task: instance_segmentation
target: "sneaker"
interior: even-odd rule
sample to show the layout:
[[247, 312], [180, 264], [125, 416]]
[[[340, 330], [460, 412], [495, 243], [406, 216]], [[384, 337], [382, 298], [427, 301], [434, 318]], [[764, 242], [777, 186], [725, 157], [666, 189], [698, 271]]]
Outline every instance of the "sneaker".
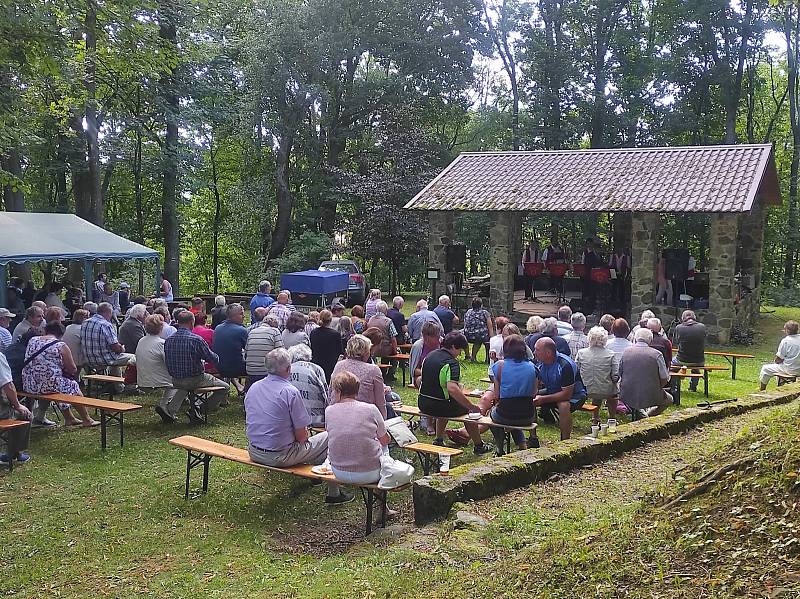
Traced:
[[495, 449], [494, 445], [491, 443], [487, 443], [485, 442], [480, 445], [474, 446], [474, 455], [483, 455], [489, 453]]
[[162, 420], [163, 424], [172, 424], [176, 422], [176, 418], [171, 415], [160, 405], [156, 405], [154, 409], [157, 414]]
[[[19, 452], [13, 460], [19, 464], [24, 464], [31, 460], [31, 456], [24, 452]], [[10, 461], [10, 458], [8, 454], [4, 453], [5, 454], [0, 454], [0, 463], [7, 465]]]
[[540, 447], [540, 443], [538, 437], [529, 437], [527, 445], [528, 445], [528, 448], [538, 448]]
[[39, 419], [35, 419], [31, 422], [33, 427], [53, 427], [58, 426], [56, 422], [52, 421], [45, 417]]
[[331, 496], [327, 495], [325, 499], [325, 503], [329, 505], [338, 505], [347, 503], [352, 502], [355, 498], [355, 494], [341, 491], [339, 495], [335, 496]]

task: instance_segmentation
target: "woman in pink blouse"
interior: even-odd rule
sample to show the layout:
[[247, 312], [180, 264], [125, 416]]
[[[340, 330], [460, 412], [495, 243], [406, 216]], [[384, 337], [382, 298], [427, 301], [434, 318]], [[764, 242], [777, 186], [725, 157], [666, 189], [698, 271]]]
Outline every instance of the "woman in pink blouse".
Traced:
[[[385, 419], [387, 414], [384, 384], [382, 374], [379, 367], [370, 361], [372, 343], [368, 338], [362, 335], [353, 335], [347, 343], [344, 360], [339, 361], [334, 367], [331, 379], [341, 372], [348, 372], [355, 376], [359, 383], [359, 388], [355, 400], [362, 402], [375, 405], [381, 415]], [[331, 403], [336, 403], [338, 399], [338, 392], [331, 385]]]

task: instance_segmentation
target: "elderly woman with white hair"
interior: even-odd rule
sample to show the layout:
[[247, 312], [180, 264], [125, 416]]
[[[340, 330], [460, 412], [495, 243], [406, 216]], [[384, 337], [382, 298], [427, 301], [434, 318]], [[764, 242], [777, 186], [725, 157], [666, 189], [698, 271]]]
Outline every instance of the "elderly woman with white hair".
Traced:
[[275, 349], [284, 347], [281, 333], [277, 326], [277, 317], [268, 314], [263, 320], [260, 326], [253, 329], [248, 335], [244, 351], [244, 355], [247, 378], [246, 391], [254, 383], [267, 375], [265, 360], [267, 355]]
[[[613, 350], [606, 348], [609, 333], [602, 327], [596, 326], [589, 330], [587, 337], [588, 346], [579, 350], [576, 355], [575, 361], [579, 369], [583, 383], [587, 391], [587, 395], [592, 404], [601, 407], [605, 400], [610, 418], [616, 418], [619, 372], [619, 359]], [[599, 421], [599, 409], [594, 417], [594, 421]]]
[[288, 349], [291, 360], [291, 384], [299, 390], [312, 421], [312, 426], [319, 427], [325, 427], [325, 411], [329, 398], [329, 391], [324, 372], [321, 367], [312, 362], [312, 353], [310, 347], [305, 344], [297, 344]]
[[227, 304], [225, 296], [221, 295], [217, 295], [215, 298], [215, 305], [211, 312], [211, 328], [214, 329], [220, 324], [226, 320], [227, 316]]
[[628, 338], [629, 341], [634, 342], [635, 333], [641, 328], [647, 328], [647, 324], [648, 320], [657, 317], [652, 310], [647, 309], [642, 312], [639, 320], [636, 325], [632, 328]]
[[[332, 371], [331, 380], [338, 373], [344, 371], [350, 372], [357, 377], [360, 383], [357, 400], [362, 402], [374, 404], [378, 409], [385, 420], [387, 415], [386, 389], [380, 369], [377, 365], [371, 362], [372, 342], [363, 335], [355, 335], [348, 341], [345, 352], [345, 359], [338, 362]], [[336, 401], [336, 392], [332, 390], [331, 395], [332, 402]]]
[[669, 382], [669, 374], [662, 353], [656, 349], [650, 347], [654, 334], [647, 328], [640, 328], [635, 334], [635, 343], [623, 352], [619, 367], [620, 381], [620, 397], [635, 414], [642, 417], [654, 416], [664, 411], [673, 401], [672, 396], [664, 390], [664, 386]]
[[[382, 335], [380, 342], [373, 349], [373, 356], [383, 358], [382, 362], [386, 363], [389, 357], [397, 354], [397, 330], [392, 320], [387, 316], [388, 306], [385, 301], [379, 300], [376, 305], [377, 312], [367, 323], [367, 329], [374, 327], [380, 331]], [[391, 360], [389, 369], [386, 374], [389, 381], [394, 380], [397, 366], [397, 360]]]
[[584, 331], [586, 326], [586, 318], [584, 314], [580, 312], [574, 312], [570, 318], [570, 323], [573, 330], [564, 336], [570, 349], [570, 355], [574, 358], [580, 350], [588, 347], [588, 338]]
[[548, 317], [543, 320], [540, 326], [539, 333], [532, 333], [525, 338], [525, 343], [533, 353], [537, 341], [544, 337], [550, 338], [554, 341], [557, 352], [569, 357], [571, 356], [570, 348], [566, 339], [558, 334], [558, 321], [553, 317]]
[[379, 301], [381, 301], [381, 293], [380, 289], [371, 289], [368, 294], [368, 298], [365, 305], [365, 313], [364, 318], [367, 323], [378, 311], [377, 306]]

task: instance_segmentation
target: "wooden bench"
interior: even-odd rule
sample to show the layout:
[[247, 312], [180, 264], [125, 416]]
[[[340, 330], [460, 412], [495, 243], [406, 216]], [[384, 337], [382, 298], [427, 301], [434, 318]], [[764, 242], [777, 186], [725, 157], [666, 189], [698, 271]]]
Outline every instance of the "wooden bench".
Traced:
[[[217, 391], [223, 390], [227, 387], [219, 386], [204, 386], [206, 387], [201, 387], [191, 390], [186, 390], [187, 394], [187, 399], [191, 408], [193, 406], [198, 403], [204, 406], [208, 396]], [[199, 409], [200, 413], [204, 423], [208, 424], [208, 412], [204, 409]]]
[[691, 366], [673, 365], [670, 368], [670, 373], [679, 373], [684, 374], [689, 371], [694, 370], [702, 371], [702, 376], [704, 384], [704, 394], [706, 398], [709, 397], [709, 372], [729, 370], [729, 366], [717, 365]]
[[398, 361], [402, 372], [403, 387], [406, 385], [406, 372], [408, 368], [410, 360], [410, 354], [406, 353], [398, 353], [388, 357], [389, 359]]
[[779, 373], [775, 374], [777, 386], [781, 386], [784, 384], [795, 382], [797, 381], [797, 376], [790, 375]]
[[[124, 384], [125, 378], [121, 377], [102, 374], [85, 374], [80, 378], [87, 382], [87, 394], [90, 396], [99, 395], [107, 395], [112, 402], [115, 394], [114, 384]], [[100, 391], [94, 389], [95, 384], [100, 384]], [[105, 390], [101, 390], [105, 387]]]
[[[451, 416], [449, 417], [440, 417], [452, 421], [459, 422], [463, 424], [470, 423], [481, 425], [499, 427], [503, 429], [504, 435], [506, 453], [510, 453], [511, 449], [511, 431], [516, 430], [527, 431], [535, 434], [537, 424], [533, 423], [529, 425], [521, 426], [506, 425], [494, 422], [489, 416], [482, 416], [478, 419], [467, 418], [466, 416]], [[438, 417], [425, 414], [416, 406], [411, 406], [403, 405], [395, 409], [395, 413], [408, 415], [412, 418], [423, 416], [434, 419]]]
[[[247, 450], [190, 435], [170, 439], [169, 443], [186, 450], [187, 454], [185, 489], [185, 499], [189, 500], [190, 480], [191, 469], [203, 464], [203, 479], [202, 494], [208, 493], [209, 464], [212, 458], [217, 457], [250, 466], [270, 471], [288, 474], [307, 479], [336, 483], [359, 488], [366, 508], [366, 534], [370, 534], [372, 530], [373, 508], [376, 504], [380, 504], [382, 517], [380, 524], [381, 529], [385, 527], [386, 506], [388, 491], [378, 488], [377, 484], [359, 485], [338, 482], [333, 475], [323, 475], [312, 472], [312, 466], [304, 464], [283, 468], [272, 467], [253, 462], [250, 458]], [[399, 491], [404, 489], [411, 485], [403, 485], [390, 491]]]
[[[1, 440], [8, 445], [8, 435], [9, 431], [15, 430], [15, 429], [30, 425], [29, 421], [13, 419], [0, 419], [0, 440]], [[7, 450], [7, 452], [9, 458], [8, 465], [8, 470], [10, 474], [13, 470], [13, 458]]]
[[[408, 450], [416, 454], [420, 461], [420, 464], [426, 477], [430, 473], [431, 467], [435, 464], [439, 468], [441, 455], [453, 457], [464, 454], [460, 449], [434, 445], [420, 442], [415, 442], [404, 446], [394, 445], [404, 450]], [[325, 427], [311, 426], [309, 429], [310, 434], [318, 434], [326, 431]]]
[[[593, 414], [599, 412], [599, 406], [596, 406], [590, 403], [585, 402], [579, 409]], [[468, 397], [480, 399], [486, 391], [481, 391], [477, 389], [474, 389], [464, 394]]]
[[403, 352], [410, 352], [411, 349], [413, 344], [409, 343], [405, 343], [407, 344], [400, 344], [397, 346], [398, 350], [402, 351]]
[[670, 386], [673, 396], [673, 405], [680, 406], [681, 404], [681, 384], [683, 379], [696, 379], [703, 378], [703, 373], [694, 373], [688, 372], [684, 371], [674, 372], [670, 373]]
[[705, 351], [704, 354], [711, 356], [722, 356], [731, 366], [731, 379], [736, 380], [736, 371], [737, 359], [755, 359], [754, 355], [729, 352], [713, 351]]
[[67, 403], [99, 410], [101, 421], [101, 447], [104, 451], [107, 446], [107, 423], [112, 422], [118, 423], [120, 434], [120, 446], [124, 447], [124, 414], [141, 409], [142, 405], [93, 398], [59, 393], [47, 394], [34, 394], [18, 390], [17, 395], [34, 400]]

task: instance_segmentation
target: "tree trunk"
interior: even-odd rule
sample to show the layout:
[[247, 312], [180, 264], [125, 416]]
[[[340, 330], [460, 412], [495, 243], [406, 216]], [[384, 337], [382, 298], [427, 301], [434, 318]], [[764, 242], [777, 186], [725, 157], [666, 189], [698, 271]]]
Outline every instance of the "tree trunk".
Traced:
[[4, 206], [6, 211], [19, 212], [25, 211], [24, 198], [24, 194], [22, 184], [22, 166], [20, 153], [17, 148], [13, 148], [8, 151], [6, 156], [2, 161], [2, 165], [3, 169], [12, 175], [18, 180], [17, 184], [13, 185], [9, 183], [3, 187], [3, 196]]
[[795, 275], [795, 256], [798, 244], [798, 235], [797, 231], [798, 221], [798, 172], [800, 168], [800, 125], [798, 111], [798, 45], [800, 34], [800, 27], [795, 20], [793, 3], [787, 3], [785, 10], [784, 33], [787, 44], [788, 82], [788, 91], [790, 114], [790, 124], [793, 142], [790, 172], [790, 183], [787, 222], [787, 237], [783, 281], [784, 287], [788, 288], [792, 285]]
[[292, 207], [292, 196], [289, 184], [289, 173], [291, 153], [294, 140], [294, 131], [287, 128], [280, 137], [275, 159], [276, 163], [275, 174], [277, 213], [275, 225], [271, 235], [271, 240], [268, 259], [273, 259], [281, 255], [288, 242], [291, 221]]
[[219, 192], [215, 150], [213, 137], [209, 135], [210, 157], [210, 161], [212, 169], [212, 189], [215, 199], [215, 209], [213, 225], [213, 253], [212, 257], [213, 279], [213, 291], [215, 295], [219, 293], [219, 235], [221, 216], [221, 197]]
[[99, 123], [97, 114], [96, 83], [96, 65], [97, 41], [96, 37], [97, 19], [97, 9], [96, 0], [87, 0], [84, 29], [86, 51], [84, 64], [85, 72], [84, 85], [87, 95], [85, 110], [85, 122], [87, 157], [87, 185], [89, 197], [89, 209], [88, 214], [91, 222], [102, 226], [104, 218], [104, 207], [101, 193], [99, 147]]
[[[164, 249], [165, 253], [164, 268], [165, 277], [172, 283], [174, 295], [179, 295], [180, 279], [180, 234], [177, 211], [178, 173], [179, 164], [178, 149], [178, 124], [179, 102], [176, 88], [177, 84], [176, 66], [161, 77], [161, 92], [165, 110], [166, 136], [162, 151], [162, 226], [164, 238]], [[170, 46], [171, 51], [177, 53], [177, 19], [175, 4], [168, 0], [163, 0], [160, 4], [159, 36]]]

